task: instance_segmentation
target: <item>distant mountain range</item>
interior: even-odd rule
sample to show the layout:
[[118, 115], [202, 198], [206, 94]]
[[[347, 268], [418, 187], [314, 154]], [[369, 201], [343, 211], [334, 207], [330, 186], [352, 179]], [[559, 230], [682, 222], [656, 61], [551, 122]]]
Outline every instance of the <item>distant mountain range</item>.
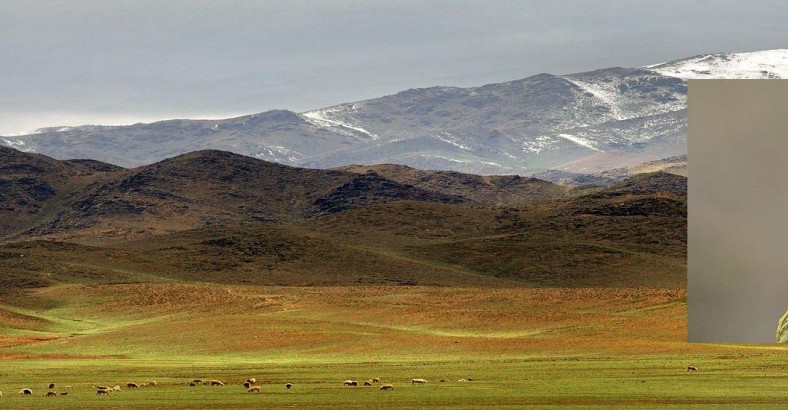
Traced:
[[92, 159], [125, 167], [137, 167], [196, 150], [217, 149], [284, 164], [314, 168], [330, 168], [348, 165], [394, 163], [421, 169], [451, 170], [477, 174], [511, 174], [528, 175], [549, 170], [588, 174], [686, 154], [687, 120], [686, 116], [687, 78], [788, 78], [788, 49], [746, 53], [712, 54], [637, 68], [610, 68], [568, 75], [539, 74], [524, 79], [472, 88], [442, 87], [412, 89], [388, 96], [300, 113], [278, 110], [221, 120], [172, 120], [126, 126], [47, 127], [29, 135], [0, 137], [0, 144], [61, 159]]

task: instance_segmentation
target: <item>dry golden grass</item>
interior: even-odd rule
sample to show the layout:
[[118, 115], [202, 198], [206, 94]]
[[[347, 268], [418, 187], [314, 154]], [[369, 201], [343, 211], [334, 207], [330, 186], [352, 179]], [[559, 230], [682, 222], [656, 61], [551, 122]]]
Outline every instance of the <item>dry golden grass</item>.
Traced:
[[[289, 350], [288, 355], [314, 359], [321, 356], [390, 355], [390, 347], [395, 344], [397, 354], [408, 356], [426, 354], [436, 357], [459, 357], [478, 354], [480, 349], [495, 355], [584, 355], [691, 351], [693, 346], [685, 344], [686, 291], [679, 289], [613, 289], [515, 288], [502, 289], [409, 287], [396, 286], [278, 287], [164, 283], [160, 284], [70, 285], [39, 290], [36, 297], [60, 300], [60, 306], [44, 312], [36, 319], [58, 322], [60, 326], [50, 326], [52, 338], [58, 335], [61, 344], [36, 342], [31, 352], [54, 351], [77, 355], [91, 349], [103, 349], [131, 357], [151, 346], [176, 354], [187, 346], [191, 354], [213, 354]], [[81, 321], [79, 330], [62, 324], [70, 321]], [[124, 353], [124, 346], [130, 346], [132, 350]]]

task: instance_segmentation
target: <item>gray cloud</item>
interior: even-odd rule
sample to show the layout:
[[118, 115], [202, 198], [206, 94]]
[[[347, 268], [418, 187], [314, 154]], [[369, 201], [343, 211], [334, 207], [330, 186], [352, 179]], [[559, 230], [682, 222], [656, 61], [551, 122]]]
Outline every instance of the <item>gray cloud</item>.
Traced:
[[405, 1], [383, 2], [351, 1], [233, 1], [211, 2], [183, 1], [0, 1], [0, 105], [0, 134], [49, 125], [73, 125], [81, 122], [104, 123], [179, 117], [218, 117], [282, 108], [299, 111], [393, 93], [407, 88], [440, 85], [469, 86], [520, 78], [541, 72], [569, 73], [611, 66], [639, 66], [708, 52], [743, 51], [785, 47], [787, 7], [772, 2], [690, 1]]

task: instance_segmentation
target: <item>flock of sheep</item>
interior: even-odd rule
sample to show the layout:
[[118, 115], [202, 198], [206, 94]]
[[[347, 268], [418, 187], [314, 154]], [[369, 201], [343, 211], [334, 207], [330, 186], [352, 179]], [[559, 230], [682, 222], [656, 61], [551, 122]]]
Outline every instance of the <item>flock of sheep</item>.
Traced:
[[[363, 383], [364, 386], [372, 386], [380, 382], [380, 378], [371, 378]], [[343, 386], [358, 386], [358, 381], [352, 380], [346, 380], [343, 382]], [[393, 390], [394, 387], [393, 384], [384, 384], [379, 387], [380, 390]], [[417, 380], [416, 378], [412, 380]]]
[[[120, 384], [112, 387], [101, 385], [94, 385], [97, 396], [102, 395], [108, 395], [114, 392], [119, 392], [122, 390]], [[185, 384], [193, 388], [198, 385], [221, 386], [225, 386], [224, 382], [217, 380], [213, 380], [205, 381], [201, 379], [195, 379]], [[257, 382], [256, 378], [248, 378], [242, 385], [246, 388], [248, 393], [260, 393], [261, 387]], [[53, 390], [55, 387], [55, 382], [48, 384], [48, 390], [45, 394], [46, 398], [60, 395], [64, 396], [69, 394], [70, 386], [65, 386], [63, 391], [59, 393]], [[149, 380], [140, 384], [132, 382], [126, 383], [126, 388], [132, 389], [157, 386], [157, 382], [153, 380]], [[371, 386], [381, 383], [380, 378], [371, 378], [363, 383], [364, 386]], [[27, 396], [32, 396], [34, 391], [30, 388], [22, 388], [18, 393]], [[381, 384], [378, 390], [394, 390], [394, 384]], [[417, 378], [411, 379], [411, 384], [423, 384], [427, 383], [427, 379]], [[342, 386], [357, 386], [360, 384], [355, 380], [345, 380]], [[293, 385], [292, 383], [285, 383], [285, 389], [291, 389]], [[472, 381], [474, 379], [459, 379], [460, 382]], [[446, 378], [439, 381], [446, 382]], [[4, 394], [0, 391], [0, 398]]]
[[[257, 382], [256, 378], [248, 378], [242, 385], [246, 388], [248, 393], [260, 393], [261, 387]], [[118, 385], [113, 387], [98, 385], [100, 386], [93, 386], [96, 390], [96, 395], [108, 395], [113, 392], [120, 392], [122, 388]], [[201, 384], [212, 386], [225, 386], [224, 382], [217, 380], [213, 380], [205, 381], [201, 379], [195, 379], [187, 383], [191, 388]], [[65, 390], [59, 393], [52, 390], [56, 387], [54, 383], [48, 384], [48, 390], [45, 394], [46, 398], [60, 395], [64, 396], [69, 394], [70, 386], [64, 386]], [[126, 384], [126, 388], [133, 389], [149, 386], [158, 386], [157, 382], [153, 380], [148, 380], [147, 382], [139, 384], [132, 382]], [[380, 378], [371, 378], [363, 383], [364, 386], [372, 386], [380, 383]], [[33, 396], [33, 391], [29, 388], [22, 388], [18, 393], [27, 396]], [[359, 386], [358, 381], [349, 379], [343, 382], [343, 386]], [[394, 384], [381, 384], [378, 390], [394, 390]], [[417, 378], [411, 379], [411, 384], [423, 384], [427, 383], [427, 379]], [[694, 366], [688, 366], [687, 371], [691, 372], [699, 370]], [[472, 378], [456, 380], [459, 382], [473, 382]], [[291, 389], [293, 385], [292, 383], [285, 383], [285, 389]], [[440, 382], [449, 382], [445, 379], [441, 379]], [[0, 391], [0, 397], [4, 397], [2, 391]]]
[[[48, 383], [48, 390], [45, 394], [46, 397], [51, 397], [60, 395], [65, 396], [69, 394], [70, 386], [65, 386], [65, 390], [58, 394], [58, 393], [52, 390], [56, 387], [54, 383]], [[29, 388], [23, 388], [19, 390], [19, 394], [27, 396], [33, 396], [33, 391]], [[3, 395], [2, 391], [0, 391], [0, 397], [4, 396]]]

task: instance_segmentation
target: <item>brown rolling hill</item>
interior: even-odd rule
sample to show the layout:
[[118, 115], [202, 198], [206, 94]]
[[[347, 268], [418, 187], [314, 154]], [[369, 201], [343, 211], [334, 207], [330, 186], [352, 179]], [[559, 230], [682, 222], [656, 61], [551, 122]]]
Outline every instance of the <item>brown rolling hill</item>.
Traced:
[[[29, 205], [30, 217], [10, 222], [0, 233], [0, 237], [19, 239], [27, 237], [42, 237], [66, 239], [130, 237], [161, 234], [206, 226], [279, 221], [293, 222], [318, 215], [391, 201], [410, 200], [453, 203], [468, 202], [464, 197], [429, 191], [389, 180], [372, 173], [362, 174], [332, 170], [303, 169], [272, 163], [222, 151], [207, 150], [194, 152], [135, 169], [124, 169], [88, 161], [57, 161], [45, 157], [17, 152], [17, 161], [6, 166], [20, 168], [14, 188], [21, 193], [10, 192], [2, 203], [7, 208], [21, 197], [27, 199], [24, 182], [38, 178], [45, 182], [28, 189], [38, 189], [38, 201]], [[13, 164], [25, 162], [18, 158], [29, 158], [28, 168]], [[50, 202], [58, 206], [46, 208], [42, 204]], [[48, 167], [36, 165], [36, 161], [43, 161]]]
[[[686, 178], [663, 173], [642, 174], [609, 187], [571, 190], [542, 181], [517, 177], [486, 177], [450, 172], [428, 172], [386, 165], [337, 170], [300, 169], [219, 151], [197, 151], [137, 169], [122, 169], [92, 161], [57, 161], [42, 156], [3, 150], [4, 184], [2, 207], [11, 208], [21, 199], [27, 201], [27, 215], [6, 220], [0, 252], [0, 279], [4, 294], [19, 294], [18, 290], [68, 283], [210, 282], [236, 284], [302, 286], [349, 285], [420, 285], [490, 287], [684, 287], [686, 265]], [[49, 187], [37, 200], [26, 178]]]
[[357, 173], [374, 172], [386, 178], [402, 184], [406, 184], [430, 191], [451, 195], [462, 196], [478, 203], [494, 205], [528, 203], [563, 197], [567, 195], [568, 188], [539, 179], [514, 175], [500, 175], [484, 176], [451, 171], [427, 171], [396, 164], [382, 164], [380, 165], [356, 165], [338, 168], [338, 169]]
[[83, 188], [108, 173], [114, 172], [122, 168], [96, 161], [84, 160], [59, 161], [39, 154], [25, 153], [6, 147], [0, 147], [0, 237], [12, 235], [45, 221], [49, 215], [56, 213], [66, 203], [78, 197]]

